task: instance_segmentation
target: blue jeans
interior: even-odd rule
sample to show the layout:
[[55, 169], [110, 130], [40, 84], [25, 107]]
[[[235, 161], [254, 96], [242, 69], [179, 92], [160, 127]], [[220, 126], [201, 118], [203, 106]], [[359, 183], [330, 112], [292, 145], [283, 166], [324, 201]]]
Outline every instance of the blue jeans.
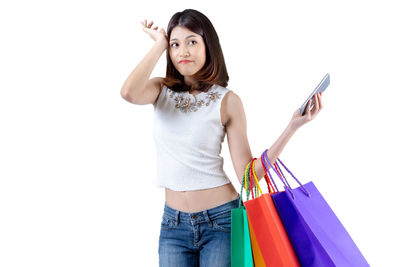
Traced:
[[188, 213], [173, 209], [166, 204], [164, 207], [164, 213], [162, 218], [158, 252], [159, 256], [159, 266], [162, 267], [199, 267], [220, 267], [231, 266], [231, 209], [238, 208], [239, 204], [239, 196], [234, 200], [210, 209], [199, 212], [192, 213]]

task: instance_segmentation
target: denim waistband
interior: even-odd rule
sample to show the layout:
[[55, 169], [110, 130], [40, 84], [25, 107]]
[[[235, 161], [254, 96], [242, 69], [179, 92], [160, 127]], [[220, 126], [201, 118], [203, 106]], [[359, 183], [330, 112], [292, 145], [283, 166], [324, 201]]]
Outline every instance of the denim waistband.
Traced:
[[[172, 208], [165, 203], [164, 208], [164, 215], [170, 218], [174, 218], [176, 222], [183, 221], [190, 221], [193, 223], [199, 223], [208, 221], [216, 218], [222, 215], [231, 210], [239, 207], [239, 203], [240, 195], [237, 198], [231, 201], [216, 207], [202, 211], [191, 213], [180, 211]], [[242, 204], [243, 206], [243, 201]]]

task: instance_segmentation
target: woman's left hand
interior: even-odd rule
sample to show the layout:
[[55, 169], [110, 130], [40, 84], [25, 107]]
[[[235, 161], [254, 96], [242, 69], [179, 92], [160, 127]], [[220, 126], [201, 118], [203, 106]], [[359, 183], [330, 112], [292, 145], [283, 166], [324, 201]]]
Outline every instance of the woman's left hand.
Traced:
[[314, 95], [314, 105], [312, 109], [310, 108], [312, 101], [312, 99], [310, 99], [305, 110], [305, 114], [302, 116], [300, 113], [300, 108], [296, 110], [290, 122], [290, 125], [296, 129], [300, 128], [301, 126], [314, 119], [318, 114], [321, 110], [323, 106], [322, 107], [322, 102], [321, 98], [322, 96], [322, 92], [319, 93]]

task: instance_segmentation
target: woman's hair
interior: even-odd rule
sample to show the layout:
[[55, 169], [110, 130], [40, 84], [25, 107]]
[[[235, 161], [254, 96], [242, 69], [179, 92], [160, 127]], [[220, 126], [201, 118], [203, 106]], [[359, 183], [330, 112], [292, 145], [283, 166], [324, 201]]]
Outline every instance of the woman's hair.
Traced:
[[168, 48], [166, 53], [167, 59], [166, 77], [164, 78], [162, 83], [172, 90], [178, 92], [187, 91], [193, 88], [200, 91], [207, 91], [213, 84], [217, 84], [223, 87], [227, 86], [229, 79], [222, 50], [220, 45], [218, 36], [211, 22], [205, 15], [198, 11], [191, 9], [185, 9], [184, 11], [175, 13], [170, 20], [168, 25], [167, 32], [168, 42], [171, 37], [170, 35], [174, 27], [178, 26], [182, 26], [203, 37], [206, 49], [206, 60], [204, 66], [196, 73], [191, 77], [199, 84], [191, 86], [191, 88], [184, 83], [184, 78], [174, 66], [171, 60]]

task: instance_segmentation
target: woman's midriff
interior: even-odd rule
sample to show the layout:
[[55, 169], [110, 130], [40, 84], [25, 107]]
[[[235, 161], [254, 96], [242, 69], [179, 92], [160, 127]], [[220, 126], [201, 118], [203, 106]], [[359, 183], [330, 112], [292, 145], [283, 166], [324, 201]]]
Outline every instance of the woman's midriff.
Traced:
[[217, 187], [208, 189], [201, 190], [185, 191], [174, 191], [165, 187], [165, 194], [166, 204], [172, 208], [184, 212], [188, 212], [190, 213], [197, 212], [213, 208], [231, 201], [237, 198], [239, 195], [233, 186], [231, 182], [222, 186]]

